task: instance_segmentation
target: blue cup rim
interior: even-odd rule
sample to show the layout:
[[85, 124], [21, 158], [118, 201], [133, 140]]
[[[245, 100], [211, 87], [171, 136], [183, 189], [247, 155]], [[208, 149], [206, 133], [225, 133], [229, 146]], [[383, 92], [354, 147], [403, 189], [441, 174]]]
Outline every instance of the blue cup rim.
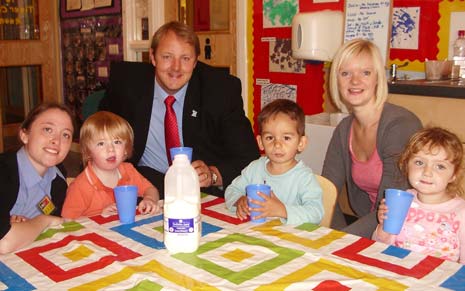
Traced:
[[255, 183], [251, 184], [248, 184], [246, 187], [246, 189], [250, 187], [264, 187], [268, 189], [271, 189], [271, 186], [267, 184]]
[[171, 147], [170, 150], [172, 149], [179, 150], [184, 149], [191, 150], [194, 148], [185, 146], [181, 146], [179, 147]]
[[116, 186], [114, 189], [114, 190], [119, 189], [130, 189], [137, 188], [137, 186], [135, 185], [118, 185], [120, 186]]
[[415, 195], [405, 190], [392, 188], [388, 188], [386, 189], [385, 190], [385, 195], [388, 192], [395, 192], [400, 193], [404, 195], [414, 196]]
[[176, 155], [185, 155], [189, 161], [191, 161], [193, 152], [193, 148], [191, 147], [181, 146], [179, 147], [174, 147], [170, 148], [170, 152], [171, 160], [174, 161]]

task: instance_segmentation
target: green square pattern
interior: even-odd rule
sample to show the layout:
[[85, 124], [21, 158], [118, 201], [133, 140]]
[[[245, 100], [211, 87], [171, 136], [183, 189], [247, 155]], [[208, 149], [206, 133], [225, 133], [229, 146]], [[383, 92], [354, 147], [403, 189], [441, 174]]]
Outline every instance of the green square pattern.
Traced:
[[[220, 239], [206, 243], [200, 246], [196, 252], [192, 253], [179, 253], [172, 256], [186, 263], [209, 272], [217, 276], [236, 284], [240, 284], [246, 281], [256, 277], [288, 262], [293, 260], [298, 257], [305, 255], [303, 251], [282, 247], [262, 239], [237, 233], [234, 233]], [[264, 261], [238, 272], [230, 270], [205, 259], [199, 257], [199, 255], [217, 248], [234, 241], [249, 245], [258, 245], [269, 249], [279, 255], [271, 259]]]
[[159, 291], [163, 289], [163, 286], [160, 285], [155, 282], [153, 282], [148, 280], [144, 280], [132, 288], [125, 290], [128, 291]]
[[74, 221], [71, 221], [63, 223], [61, 228], [51, 228], [40, 234], [36, 239], [36, 241], [37, 241], [51, 237], [57, 233], [62, 232], [66, 233], [67, 232], [73, 232], [85, 228], [79, 223]]

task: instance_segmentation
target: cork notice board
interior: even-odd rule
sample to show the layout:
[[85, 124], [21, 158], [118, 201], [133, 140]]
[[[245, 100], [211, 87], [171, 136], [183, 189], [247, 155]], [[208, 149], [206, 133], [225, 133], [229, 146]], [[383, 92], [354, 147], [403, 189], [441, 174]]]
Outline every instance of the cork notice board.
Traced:
[[388, 59], [388, 48], [391, 23], [391, 0], [346, 0], [345, 11], [344, 42], [356, 38], [361, 38], [368, 39], [374, 42], [379, 48], [386, 64]]

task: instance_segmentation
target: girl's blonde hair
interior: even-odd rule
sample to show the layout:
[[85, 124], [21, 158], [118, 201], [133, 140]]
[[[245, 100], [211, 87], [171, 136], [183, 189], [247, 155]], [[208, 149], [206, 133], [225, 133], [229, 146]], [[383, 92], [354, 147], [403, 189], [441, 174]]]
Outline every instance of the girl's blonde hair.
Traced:
[[385, 67], [379, 48], [371, 41], [363, 39], [354, 39], [343, 44], [336, 53], [331, 66], [329, 84], [330, 93], [335, 104], [342, 112], [348, 112], [348, 109], [341, 98], [338, 85], [338, 76], [341, 65], [347, 62], [351, 62], [353, 58], [366, 53], [371, 58], [377, 76], [376, 97], [375, 104], [377, 107], [382, 106], [387, 99], [388, 95], [388, 88]]
[[447, 155], [447, 159], [454, 167], [454, 174], [456, 177], [453, 181], [449, 183], [446, 190], [450, 193], [456, 193], [462, 196], [463, 194], [463, 190], [461, 186], [461, 182], [463, 175], [463, 147], [459, 138], [453, 133], [445, 129], [438, 127], [428, 127], [419, 131], [412, 136], [401, 155], [398, 163], [400, 170], [408, 177], [408, 163], [413, 156], [422, 150], [433, 154], [443, 148]]
[[133, 130], [129, 123], [123, 118], [113, 113], [106, 111], [99, 111], [87, 118], [81, 128], [80, 133], [80, 143], [82, 158], [85, 166], [90, 159], [90, 143], [96, 138], [106, 133], [113, 138], [118, 138], [126, 142], [126, 152], [127, 154], [126, 159], [132, 155], [134, 138]]

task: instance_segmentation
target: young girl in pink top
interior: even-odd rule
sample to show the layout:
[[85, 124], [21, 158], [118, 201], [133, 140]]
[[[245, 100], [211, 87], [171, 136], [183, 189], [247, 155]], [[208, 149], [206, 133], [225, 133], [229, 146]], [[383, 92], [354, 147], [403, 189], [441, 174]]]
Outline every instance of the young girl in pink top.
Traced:
[[133, 141], [133, 131], [128, 122], [119, 116], [110, 112], [100, 111], [89, 117], [84, 123], [80, 132], [80, 143], [83, 162], [88, 165], [84, 170], [71, 184], [68, 189], [62, 212], [62, 217], [73, 219], [82, 216], [91, 216], [101, 214], [106, 216], [117, 212], [113, 190], [114, 187], [122, 185], [136, 185], [138, 189], [138, 195], [143, 198], [137, 207], [141, 213], [153, 214], [161, 210], [158, 205], [159, 195], [158, 190], [133, 167], [131, 163], [123, 162], [132, 155]]
[[373, 236], [376, 240], [425, 254], [459, 262], [465, 264], [465, 200], [458, 196], [463, 193], [460, 186], [463, 164], [463, 148], [460, 140], [456, 135], [446, 130], [436, 127], [422, 129], [412, 137], [401, 156], [399, 162], [399, 166], [402, 172], [406, 174], [413, 189], [407, 190], [415, 195], [402, 229], [398, 236], [383, 232], [383, 221], [390, 214], [383, 198], [378, 211], [379, 224]]

